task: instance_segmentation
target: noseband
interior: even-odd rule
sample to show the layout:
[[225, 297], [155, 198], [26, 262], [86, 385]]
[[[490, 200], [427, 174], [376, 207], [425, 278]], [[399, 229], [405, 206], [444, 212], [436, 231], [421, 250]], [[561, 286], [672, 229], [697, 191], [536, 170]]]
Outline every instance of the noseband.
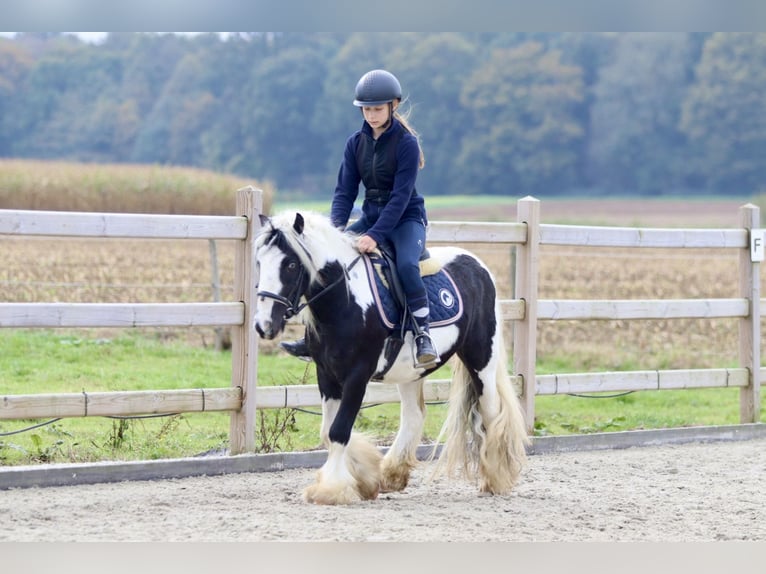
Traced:
[[299, 287], [306, 273], [305, 268], [301, 265], [300, 273], [292, 298], [292, 299], [285, 297], [277, 293], [263, 290], [258, 290], [256, 293], [257, 297], [272, 299], [286, 307], [283, 316], [284, 320], [288, 320], [299, 313], [304, 308], [305, 304], [299, 306], [299, 300], [301, 296]]
[[299, 300], [303, 294], [300, 291], [299, 287], [306, 273], [305, 267], [301, 266], [300, 274], [296, 283], [296, 287], [291, 299], [270, 291], [258, 290], [255, 296], [259, 297], [272, 299], [285, 306], [285, 310], [283, 314], [283, 319], [288, 320], [299, 313], [329, 291], [349, 278], [349, 272], [361, 258], [360, 254], [347, 266], [344, 265], [343, 272], [340, 277], [325, 287], [310, 299], [299, 305]]

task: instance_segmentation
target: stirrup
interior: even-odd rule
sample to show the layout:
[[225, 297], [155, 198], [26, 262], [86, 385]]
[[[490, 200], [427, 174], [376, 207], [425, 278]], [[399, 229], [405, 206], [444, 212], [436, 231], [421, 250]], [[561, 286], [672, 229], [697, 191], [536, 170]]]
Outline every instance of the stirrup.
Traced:
[[280, 347], [288, 353], [304, 361], [309, 362], [312, 360], [305, 338], [302, 338], [292, 342], [286, 341], [279, 342]]
[[429, 368], [433, 366], [438, 362], [440, 358], [429, 333], [425, 332], [422, 332], [415, 337], [415, 368]]

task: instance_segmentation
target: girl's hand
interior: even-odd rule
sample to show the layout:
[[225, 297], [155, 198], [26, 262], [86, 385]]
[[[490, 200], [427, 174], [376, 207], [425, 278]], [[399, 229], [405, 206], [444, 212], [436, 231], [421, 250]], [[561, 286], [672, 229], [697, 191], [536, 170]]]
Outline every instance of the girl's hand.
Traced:
[[359, 252], [364, 253], [368, 253], [373, 251], [377, 248], [377, 243], [374, 239], [367, 235], [362, 235], [364, 236], [359, 237], [356, 245]]

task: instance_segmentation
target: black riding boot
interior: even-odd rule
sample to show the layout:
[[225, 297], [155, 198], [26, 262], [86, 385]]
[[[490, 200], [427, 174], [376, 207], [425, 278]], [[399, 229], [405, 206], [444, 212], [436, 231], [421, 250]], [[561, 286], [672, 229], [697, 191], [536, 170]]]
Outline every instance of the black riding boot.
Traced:
[[429, 332], [430, 314], [427, 304], [415, 310], [410, 312], [413, 322], [415, 338], [415, 367], [418, 368], [434, 366], [439, 359], [439, 355], [431, 338]]
[[415, 361], [415, 368], [426, 367], [430, 367], [436, 364], [439, 359], [438, 353], [428, 331], [424, 330], [415, 337], [416, 354]]
[[305, 336], [293, 342], [287, 341], [280, 342], [280, 347], [290, 354], [300, 359], [308, 362], [312, 360], [309, 351], [306, 341]]

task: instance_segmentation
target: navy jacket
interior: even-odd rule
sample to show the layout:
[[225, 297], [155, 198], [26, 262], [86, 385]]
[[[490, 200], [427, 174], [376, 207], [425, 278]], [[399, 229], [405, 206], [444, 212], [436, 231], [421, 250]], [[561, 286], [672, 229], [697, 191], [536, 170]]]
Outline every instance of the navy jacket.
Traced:
[[[340, 168], [330, 214], [333, 225], [343, 227], [347, 224], [352, 209], [359, 192], [359, 182], [379, 182], [390, 183], [390, 199], [384, 204], [365, 200], [362, 206], [362, 211], [371, 227], [365, 232], [379, 244], [388, 239], [395, 228], [401, 221], [412, 220], [421, 221], [427, 226], [427, 221], [423, 197], [417, 193], [415, 186], [419, 161], [419, 148], [415, 137], [404, 129], [400, 122], [394, 118], [390, 127], [375, 141], [372, 137], [372, 130], [365, 120], [361, 129], [350, 136], [345, 145], [343, 161]], [[399, 135], [395, 153], [395, 162], [386, 162], [384, 158], [364, 158], [360, 162], [356, 156], [360, 138], [369, 138], [368, 145], [361, 147], [370, 150], [383, 150], [386, 156], [387, 144]], [[395, 164], [394, 173], [385, 173], [380, 170], [391, 171], [391, 164]], [[359, 164], [363, 166], [365, 173], [360, 173]]]

